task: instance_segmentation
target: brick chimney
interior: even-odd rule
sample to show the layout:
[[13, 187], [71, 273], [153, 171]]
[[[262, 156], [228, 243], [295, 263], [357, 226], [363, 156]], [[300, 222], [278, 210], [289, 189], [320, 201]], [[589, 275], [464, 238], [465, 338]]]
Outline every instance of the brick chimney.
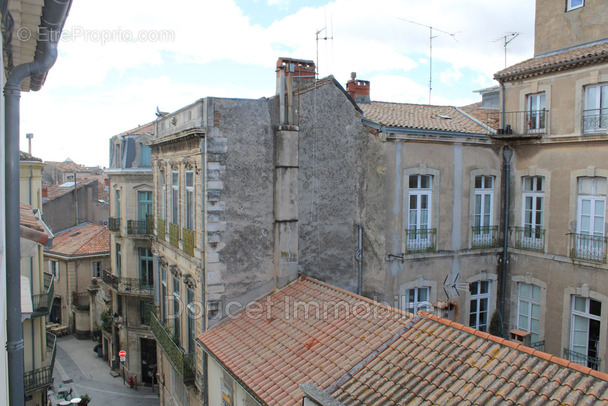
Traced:
[[43, 200], [44, 198], [48, 198], [48, 190], [47, 185], [43, 185], [42, 188], [42, 196]]
[[346, 90], [350, 97], [357, 103], [370, 103], [370, 82], [363, 80], [356, 80], [356, 72], [351, 72], [351, 79], [347, 83]]
[[[291, 76], [293, 81], [293, 88], [295, 89], [299, 87], [308, 85], [313, 83], [315, 79], [316, 69], [314, 61], [310, 60], [297, 59], [293, 58], [280, 57], [277, 61], [277, 78], [281, 77], [279, 72], [284, 71], [285, 76]], [[277, 86], [277, 93], [279, 90]]]

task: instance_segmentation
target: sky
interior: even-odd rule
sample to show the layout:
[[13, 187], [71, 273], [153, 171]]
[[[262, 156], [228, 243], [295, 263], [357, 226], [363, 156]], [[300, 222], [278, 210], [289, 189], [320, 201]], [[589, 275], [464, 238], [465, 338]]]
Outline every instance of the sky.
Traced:
[[[320, 78], [332, 74], [344, 87], [354, 71], [359, 79], [370, 80], [371, 100], [429, 104], [429, 78], [432, 66], [431, 104], [461, 106], [482, 100], [477, 90], [497, 85], [492, 75], [505, 67], [504, 37], [511, 40], [507, 47], [507, 66], [533, 57], [535, 0], [334, 0], [174, 0], [170, 2], [155, 0], [107, 0], [102, 2], [74, 1], [59, 46], [59, 56], [41, 91], [22, 94], [21, 149], [27, 151], [26, 133], [33, 133], [32, 154], [46, 161], [62, 161], [68, 158], [82, 165], [107, 167], [110, 137], [154, 120], [157, 107], [162, 111], [171, 112], [205, 97], [250, 98], [272, 97], [275, 93], [275, 65], [280, 56], [316, 61]], [[432, 59], [429, 58], [430, 27], [432, 27]]]

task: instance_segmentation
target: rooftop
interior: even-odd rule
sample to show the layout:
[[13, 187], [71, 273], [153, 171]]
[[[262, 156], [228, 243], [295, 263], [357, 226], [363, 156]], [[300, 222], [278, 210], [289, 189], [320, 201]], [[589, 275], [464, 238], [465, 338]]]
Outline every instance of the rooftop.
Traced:
[[110, 236], [108, 227], [89, 223], [84, 223], [80, 225], [56, 234], [51, 248], [46, 251], [46, 253], [64, 256], [71, 256], [75, 257], [79, 256], [110, 255]]

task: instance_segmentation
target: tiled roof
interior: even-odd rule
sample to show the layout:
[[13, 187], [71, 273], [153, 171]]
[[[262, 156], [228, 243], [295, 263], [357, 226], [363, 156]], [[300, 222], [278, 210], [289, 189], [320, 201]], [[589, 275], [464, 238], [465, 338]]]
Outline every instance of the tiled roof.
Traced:
[[494, 76], [495, 79], [505, 81], [516, 80], [528, 77], [538, 76], [546, 73], [560, 71], [594, 63], [600, 63], [608, 61], [608, 41], [607, 42], [580, 47], [533, 58], [514, 65], [498, 72]]
[[42, 162], [42, 159], [35, 157], [29, 153], [22, 151], [19, 152], [20, 156], [20, 161], [33, 161]]
[[46, 161], [45, 163], [48, 167], [52, 167], [59, 171], [64, 172], [89, 172], [89, 169], [82, 165], [69, 161], [57, 162], [59, 161]]
[[489, 131], [472, 118], [455, 107], [449, 106], [439, 106], [401, 103], [379, 102], [374, 101], [368, 104], [358, 104], [365, 114], [363, 118], [384, 126], [389, 127], [464, 133], [471, 134], [487, 135]]
[[128, 135], [151, 134], [154, 134], [154, 129], [155, 121], [142, 125], [139, 125], [139, 126], [133, 129], [124, 132], [119, 134], [119, 135], [123, 136]]
[[495, 130], [495, 129], [499, 128], [500, 121], [499, 120], [500, 116], [499, 111], [495, 109], [483, 108], [482, 106], [482, 102], [479, 102], [460, 107], [458, 108], [479, 121]]
[[94, 224], [86, 223], [76, 227], [56, 234], [51, 248], [46, 251], [50, 254], [55, 254], [67, 256], [104, 255], [109, 255], [110, 251], [109, 243], [110, 237], [108, 227]]
[[363, 359], [404, 328], [412, 316], [306, 277], [302, 277], [286, 287], [257, 302], [250, 308], [256, 311], [242, 312], [211, 330], [200, 335], [198, 339], [207, 351], [256, 395], [262, 404], [288, 406], [301, 404], [303, 394], [299, 387], [301, 383], [311, 382], [323, 389], [334, 383]]
[[419, 319], [396, 340], [382, 351], [335, 391], [332, 395], [346, 406], [370, 404], [393, 405], [426, 404], [451, 405], [516, 405], [575, 405], [608, 404], [608, 375], [539, 351], [428, 314]]

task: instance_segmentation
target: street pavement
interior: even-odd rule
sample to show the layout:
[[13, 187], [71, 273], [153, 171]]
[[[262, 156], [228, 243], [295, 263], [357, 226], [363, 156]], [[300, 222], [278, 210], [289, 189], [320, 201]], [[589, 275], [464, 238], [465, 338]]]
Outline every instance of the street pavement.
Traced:
[[[137, 390], [129, 388], [128, 384], [124, 384], [121, 376], [114, 377], [110, 374], [111, 370], [106, 361], [99, 357], [93, 350], [96, 342], [89, 340], [79, 340], [70, 335], [57, 338], [57, 343], [54, 373], [54, 391], [58, 391], [60, 387], [68, 389], [73, 388], [72, 397], [88, 394], [91, 398], [90, 406], [96, 406], [159, 405], [159, 399], [157, 394], [152, 392], [152, 387], [138, 386]], [[51, 394], [50, 398], [55, 399]]]

